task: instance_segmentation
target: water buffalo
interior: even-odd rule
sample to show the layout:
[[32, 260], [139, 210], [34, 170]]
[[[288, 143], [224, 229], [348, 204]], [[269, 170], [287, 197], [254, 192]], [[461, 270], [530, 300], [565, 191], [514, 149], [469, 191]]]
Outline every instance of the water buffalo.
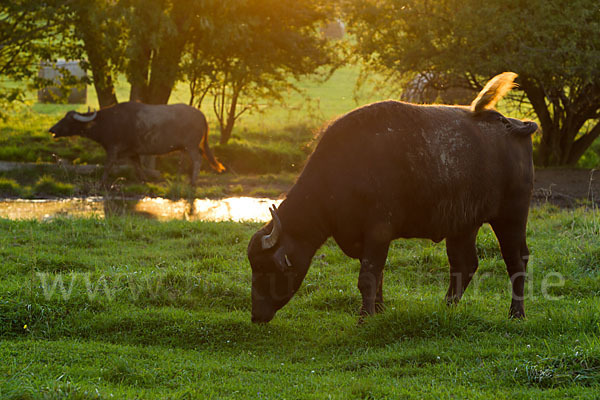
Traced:
[[377, 102], [354, 110], [336, 120], [325, 129], [318, 144], [297, 181], [279, 207], [271, 209], [272, 220], [252, 236], [248, 246], [248, 256], [252, 269], [252, 322], [267, 322], [288, 302], [301, 285], [316, 251], [331, 235], [346, 255], [360, 260], [358, 288], [362, 296], [361, 317], [381, 310], [383, 270], [391, 240], [398, 238], [427, 238], [437, 242], [445, 238], [450, 267], [450, 284], [445, 298], [449, 304], [458, 302], [477, 268], [476, 235], [482, 223], [490, 223], [497, 237], [512, 285], [511, 317], [524, 317], [523, 299], [525, 272], [529, 253], [526, 243], [526, 225], [533, 182], [532, 147], [531, 136], [538, 128], [535, 122], [507, 118], [493, 108], [498, 100], [513, 87], [514, 73], [503, 73], [490, 81], [470, 106], [417, 105], [396, 101]]
[[195, 183], [202, 160], [200, 149], [212, 168], [219, 172], [226, 168], [213, 156], [208, 143], [208, 125], [204, 114], [197, 109], [184, 104], [164, 105], [148, 105], [136, 102], [125, 102], [91, 113], [82, 114], [71, 110], [57, 123], [49, 131], [56, 137], [79, 135], [94, 140], [103, 146], [107, 154], [102, 180], [105, 184], [110, 170], [118, 158], [129, 158], [133, 163], [140, 178], [145, 179], [145, 174], [140, 162], [140, 155], [156, 155], [178, 150], [187, 152], [192, 161], [191, 184]]

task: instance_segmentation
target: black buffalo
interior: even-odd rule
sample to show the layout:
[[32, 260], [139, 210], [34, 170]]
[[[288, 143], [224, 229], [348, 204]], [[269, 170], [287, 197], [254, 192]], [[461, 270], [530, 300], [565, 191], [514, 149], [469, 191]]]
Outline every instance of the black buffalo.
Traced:
[[208, 125], [204, 113], [194, 108], [183, 104], [167, 105], [150, 105], [134, 102], [125, 102], [91, 113], [82, 114], [71, 110], [49, 130], [56, 137], [79, 135], [96, 141], [105, 149], [107, 156], [102, 181], [106, 182], [110, 169], [119, 158], [128, 158], [133, 162], [138, 174], [144, 180], [145, 174], [140, 162], [140, 155], [156, 155], [178, 150], [187, 152], [193, 163], [190, 181], [194, 184], [201, 166], [202, 155], [207, 159], [213, 169], [220, 172], [226, 168], [213, 156], [208, 143]]
[[248, 256], [252, 269], [252, 321], [268, 322], [291, 298], [301, 285], [316, 251], [331, 235], [345, 254], [361, 261], [358, 288], [362, 296], [361, 315], [369, 315], [381, 310], [383, 270], [391, 240], [398, 238], [427, 238], [437, 242], [445, 238], [450, 267], [450, 284], [445, 298], [449, 304], [458, 302], [477, 268], [476, 235], [482, 223], [490, 223], [497, 237], [513, 288], [510, 316], [524, 317], [523, 299], [525, 272], [529, 253], [526, 241], [526, 226], [533, 183], [532, 144], [531, 136], [537, 129], [537, 123], [508, 118], [492, 108], [513, 85], [515, 73], [504, 73], [492, 79], [470, 106], [417, 105], [396, 101], [384, 101], [358, 108], [339, 118], [327, 127], [303, 171], [278, 209], [271, 209], [272, 221], [252, 236], [248, 248]]

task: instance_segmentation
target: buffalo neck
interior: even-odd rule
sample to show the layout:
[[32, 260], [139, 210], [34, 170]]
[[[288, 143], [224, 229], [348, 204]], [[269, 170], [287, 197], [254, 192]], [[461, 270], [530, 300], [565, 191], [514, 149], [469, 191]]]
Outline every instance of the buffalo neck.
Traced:
[[300, 179], [290, 191], [285, 199], [278, 208], [278, 214], [282, 222], [283, 230], [288, 233], [297, 240], [299, 240], [314, 248], [315, 252], [325, 241], [331, 234], [326, 224], [326, 220], [315, 192]]
[[102, 126], [102, 119], [99, 111], [95, 120], [90, 124], [93, 124], [82, 132], [81, 135], [82, 136], [95, 141], [102, 145], [102, 146], [106, 148], [105, 143], [103, 143], [103, 138], [101, 126]]

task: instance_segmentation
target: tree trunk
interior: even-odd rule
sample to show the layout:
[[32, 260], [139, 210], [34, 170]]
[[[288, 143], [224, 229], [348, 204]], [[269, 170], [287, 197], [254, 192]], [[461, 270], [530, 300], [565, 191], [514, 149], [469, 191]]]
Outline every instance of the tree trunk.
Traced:
[[[111, 71], [106, 57], [100, 44], [100, 33], [95, 31], [89, 26], [81, 26], [80, 29], [84, 43], [84, 47], [88, 57], [93, 79], [93, 83], [97, 93], [97, 97], [100, 108], [104, 108], [118, 103], [116, 95]], [[80, 24], [85, 25], [88, 19], [83, 15]]]
[[236, 113], [238, 100], [239, 100], [240, 90], [234, 84], [231, 102], [227, 114], [226, 122], [224, 127], [222, 127], [221, 131], [220, 144], [223, 145], [227, 144], [231, 137], [232, 133], [237, 117]]
[[556, 165], [560, 165], [563, 157], [562, 150], [559, 144], [560, 142], [561, 131], [556, 129], [553, 125], [545, 128], [542, 125], [542, 137], [538, 147], [538, 152], [539, 156], [538, 163], [545, 167]]
[[139, 101], [148, 104], [167, 104], [178, 75], [179, 69], [179, 62], [182, 55], [185, 42], [180, 39], [178, 43], [173, 37], [165, 37], [163, 45], [157, 50], [153, 50], [146, 48], [141, 49], [138, 53], [135, 58], [130, 61], [128, 80], [131, 85], [130, 94], [130, 101]]
[[560, 127], [554, 125], [542, 127], [542, 139], [538, 146], [538, 156], [537, 163], [543, 166], [575, 166], [585, 152], [600, 135], [600, 122], [588, 133], [575, 140], [583, 124], [584, 119], [580, 119], [572, 120]]
[[229, 121], [221, 130], [220, 140], [220, 144], [225, 146], [228, 142], [230, 140], [233, 128], [233, 124], [229, 124]]
[[573, 144], [567, 162], [568, 165], [575, 165], [585, 152], [600, 135], [600, 122], [598, 122], [590, 132], [576, 140]]
[[150, 63], [152, 53], [151, 49], [147, 48], [141, 43], [140, 47], [136, 55], [130, 59], [128, 70], [128, 80], [131, 86], [129, 100], [132, 101], [146, 102], [146, 99], [148, 91], [148, 79]]
[[92, 71], [94, 87], [96, 88], [98, 104], [101, 109], [111, 106], [118, 103], [111, 74], [106, 64], [98, 64], [92, 61], [92, 57], [88, 51], [88, 57], [90, 61]]
[[581, 99], [569, 100], [566, 94], [577, 92], [568, 87], [548, 94], [534, 79], [522, 76], [520, 86], [525, 92], [535, 111], [540, 121], [542, 138], [537, 148], [536, 164], [543, 166], [575, 166], [585, 152], [600, 135], [600, 123], [598, 123], [586, 134], [577, 138], [580, 130], [589, 119], [597, 118], [597, 104], [590, 102], [583, 108]]
[[151, 65], [151, 73], [149, 81], [147, 97], [145, 99], [148, 104], [167, 104], [173, 88], [177, 79], [179, 68], [179, 64], [183, 51], [185, 41], [180, 38], [166, 37], [162, 46], [154, 54]]

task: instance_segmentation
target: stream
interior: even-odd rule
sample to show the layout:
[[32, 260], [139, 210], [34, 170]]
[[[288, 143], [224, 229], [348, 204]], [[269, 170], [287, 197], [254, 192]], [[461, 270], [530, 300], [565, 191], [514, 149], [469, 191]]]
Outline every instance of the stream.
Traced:
[[179, 219], [194, 221], [233, 221], [237, 222], [246, 221], [265, 222], [270, 220], [269, 205], [274, 204], [278, 205], [281, 201], [267, 198], [235, 197], [213, 200], [209, 199], [175, 200], [148, 197], [139, 199], [116, 198], [108, 199], [101, 197], [89, 197], [87, 198], [52, 199], [35, 200], [11, 199], [0, 200], [0, 218], [15, 219], [35, 219], [45, 221], [60, 217], [95, 217], [102, 218], [119, 215], [137, 215], [162, 221], [166, 220]]

